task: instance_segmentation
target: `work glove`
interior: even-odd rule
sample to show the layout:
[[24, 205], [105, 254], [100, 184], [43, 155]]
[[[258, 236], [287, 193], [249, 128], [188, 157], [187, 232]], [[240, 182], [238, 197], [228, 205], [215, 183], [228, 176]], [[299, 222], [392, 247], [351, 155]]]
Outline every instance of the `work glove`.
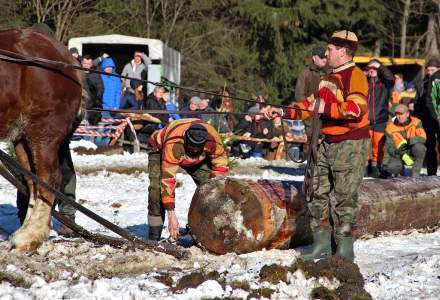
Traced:
[[402, 141], [399, 145], [398, 149], [397, 149], [400, 154], [402, 155], [408, 152], [410, 148], [409, 147], [408, 143], [405, 139], [404, 141]]
[[406, 153], [402, 155], [402, 159], [405, 164], [405, 165], [410, 166], [412, 166], [414, 163], [413, 159], [407, 154]]

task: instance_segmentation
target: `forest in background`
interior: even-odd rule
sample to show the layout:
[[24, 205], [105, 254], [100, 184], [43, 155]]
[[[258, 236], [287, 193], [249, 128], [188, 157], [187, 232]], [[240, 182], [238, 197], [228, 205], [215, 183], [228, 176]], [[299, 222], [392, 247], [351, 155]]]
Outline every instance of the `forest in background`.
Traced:
[[318, 45], [323, 45], [334, 30], [347, 29], [356, 32], [360, 41], [359, 54], [396, 57], [417, 57], [424, 58], [437, 56], [439, 48], [440, 0], [334, 0], [330, 1], [322, 0], [127, 0], [123, 1], [107, 0], [0, 0], [0, 29], [30, 26], [35, 23], [44, 23], [50, 26], [58, 39], [65, 43], [72, 37], [112, 34], [119, 34], [159, 39], [182, 54], [182, 85], [214, 90], [227, 85], [237, 96], [248, 97], [253, 93], [269, 94], [271, 102], [280, 102], [293, 98], [296, 77], [306, 64], [312, 48]]

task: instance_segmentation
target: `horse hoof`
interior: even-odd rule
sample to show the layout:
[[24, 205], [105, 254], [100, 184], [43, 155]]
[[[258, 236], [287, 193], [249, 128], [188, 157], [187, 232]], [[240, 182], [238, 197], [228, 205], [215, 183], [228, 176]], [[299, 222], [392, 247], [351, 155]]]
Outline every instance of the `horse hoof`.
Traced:
[[18, 230], [13, 236], [11, 240], [11, 242], [13, 246], [17, 251], [22, 252], [35, 252], [42, 243], [42, 239], [38, 240], [35, 236], [31, 235], [24, 231], [23, 231]]

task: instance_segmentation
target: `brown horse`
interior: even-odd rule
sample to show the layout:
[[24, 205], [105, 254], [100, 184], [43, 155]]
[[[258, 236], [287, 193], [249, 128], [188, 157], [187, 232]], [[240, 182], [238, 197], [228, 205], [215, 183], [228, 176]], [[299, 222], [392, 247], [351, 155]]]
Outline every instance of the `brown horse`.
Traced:
[[[10, 138], [14, 145], [18, 162], [26, 169], [32, 172], [58, 190], [60, 184], [59, 155], [60, 146], [68, 139], [75, 128], [75, 124], [78, 119], [82, 100], [82, 74], [70, 68], [57, 68], [50, 65], [9, 59], [4, 57], [0, 56], [0, 139]], [[12, 238], [12, 244], [20, 251], [35, 251], [48, 236], [51, 224], [50, 219], [52, 206], [54, 202], [54, 195], [43, 188], [34, 184], [31, 180], [26, 178], [30, 193], [28, 210], [23, 224], [19, 230], [15, 232]], [[0, 49], [28, 56], [74, 64], [75, 62], [68, 50], [62, 43], [42, 33], [30, 29], [0, 31]]]

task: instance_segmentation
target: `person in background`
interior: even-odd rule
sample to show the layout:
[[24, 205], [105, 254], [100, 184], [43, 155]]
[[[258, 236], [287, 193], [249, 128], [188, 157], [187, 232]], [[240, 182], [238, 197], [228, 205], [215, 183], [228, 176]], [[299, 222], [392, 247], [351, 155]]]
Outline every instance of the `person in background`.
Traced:
[[[134, 52], [133, 59], [128, 63], [124, 67], [122, 71], [121, 75], [138, 79], [147, 79], [145, 74], [148, 69], [148, 64], [151, 64], [152, 62], [150, 58], [142, 52], [138, 50]], [[130, 84], [130, 79], [123, 79], [123, 89], [122, 91], [123, 95], [121, 99], [121, 108], [135, 108], [137, 103], [134, 98], [134, 93], [135, 93]]]
[[[328, 73], [327, 66], [327, 58], [325, 55], [326, 48], [319, 46], [312, 49], [311, 56], [311, 61], [308, 66], [304, 69], [302, 71], [298, 76], [295, 87], [295, 101], [299, 102], [305, 99], [314, 93], [318, 90], [318, 86], [321, 79], [324, 75]], [[311, 134], [312, 132], [311, 119], [301, 121], [304, 123], [307, 138], [307, 142], [302, 145], [302, 153], [308, 153], [309, 149]]]
[[393, 176], [397, 176], [403, 172], [404, 165], [412, 167], [412, 176], [414, 177], [419, 176], [425, 156], [426, 150], [425, 144], [426, 140], [426, 134], [419, 119], [411, 115], [407, 106], [403, 104], [398, 104], [395, 109], [395, 119], [389, 122], [386, 127], [386, 148], [389, 156], [384, 173]]
[[[188, 106], [182, 108], [181, 111], [182, 112], [184, 113], [189, 112], [194, 112], [198, 111], [200, 105], [202, 101], [200, 97], [196, 96], [192, 96], [190, 100]], [[201, 116], [198, 114], [193, 114], [187, 113], [189, 114], [182, 114], [182, 118], [199, 118], [200, 120]]]
[[367, 168], [367, 175], [375, 178], [379, 177], [384, 155], [384, 151], [385, 139], [384, 135], [386, 126], [388, 121], [388, 110], [391, 93], [394, 83], [394, 77], [391, 71], [383, 65], [378, 60], [374, 59], [367, 64], [368, 77], [368, 85], [369, 89], [368, 94], [368, 113], [370, 124], [370, 138], [372, 147], [369, 156], [369, 162]]
[[[86, 103], [86, 109], [90, 109], [94, 108], [103, 109], [102, 98], [104, 90], [104, 87], [101, 75], [97, 73], [86, 71], [86, 85], [88, 96]], [[89, 124], [93, 126], [96, 126], [101, 118], [101, 112], [86, 111], [85, 117]], [[82, 68], [89, 70], [94, 70], [93, 61], [92, 57], [89, 55], [84, 55], [81, 60]]]
[[[177, 111], [177, 105], [172, 102], [171, 101], [171, 97], [170, 93], [166, 88], [163, 97], [166, 105], [166, 109], [169, 111]], [[169, 122], [173, 122], [172, 121], [181, 119], [181, 116], [178, 114], [173, 113], [175, 114], [170, 114]]]
[[[104, 86], [104, 91], [102, 97], [102, 105], [103, 109], [112, 110], [119, 109], [121, 96], [122, 86], [120, 78], [108, 74], [113, 74], [117, 75], [116, 71], [116, 67], [114, 62], [112, 58], [108, 57], [102, 60], [101, 65], [102, 70], [107, 74], [101, 74], [101, 78]], [[101, 122], [99, 123], [100, 129], [97, 131], [102, 134], [108, 134], [112, 131], [106, 128], [105, 129], [106, 125], [113, 125], [110, 120], [118, 117], [118, 115], [109, 111], [102, 111], [101, 114]], [[99, 146], [104, 146], [108, 145], [110, 141], [110, 137], [106, 136], [99, 136], [95, 139], [95, 143]]]
[[[161, 110], [166, 111], [166, 105], [163, 97], [165, 93], [165, 88], [161, 86], [156, 86], [151, 94], [144, 98], [141, 105], [141, 110]], [[141, 143], [147, 143], [149, 138], [153, 132], [167, 125], [170, 117], [169, 114], [154, 114], [153, 116], [159, 119], [161, 123], [159, 124], [151, 121], [147, 121], [143, 120], [142, 123], [143, 126], [138, 135], [138, 138]]]
[[154, 151], [149, 154], [149, 172], [150, 182], [148, 198], [148, 212], [149, 240], [159, 240], [161, 236], [166, 210], [168, 218], [168, 228], [172, 238], [177, 239], [179, 235], [179, 223], [174, 210], [175, 202], [176, 174], [180, 168], [186, 171], [193, 179], [198, 186], [210, 178], [218, 176], [225, 176], [228, 172], [228, 156], [223, 146], [220, 136], [212, 126], [199, 119], [192, 118], [177, 120], [172, 122], [162, 129], [154, 132], [149, 141], [149, 145]]
[[420, 96], [415, 105], [415, 115], [422, 120], [423, 127], [427, 135], [426, 146], [426, 164], [428, 176], [437, 175], [438, 164], [437, 157], [437, 149], [440, 143], [440, 128], [439, 124], [440, 108], [440, 60], [434, 58], [427, 60], [426, 69], [426, 76], [423, 82], [423, 87], [420, 92]]

